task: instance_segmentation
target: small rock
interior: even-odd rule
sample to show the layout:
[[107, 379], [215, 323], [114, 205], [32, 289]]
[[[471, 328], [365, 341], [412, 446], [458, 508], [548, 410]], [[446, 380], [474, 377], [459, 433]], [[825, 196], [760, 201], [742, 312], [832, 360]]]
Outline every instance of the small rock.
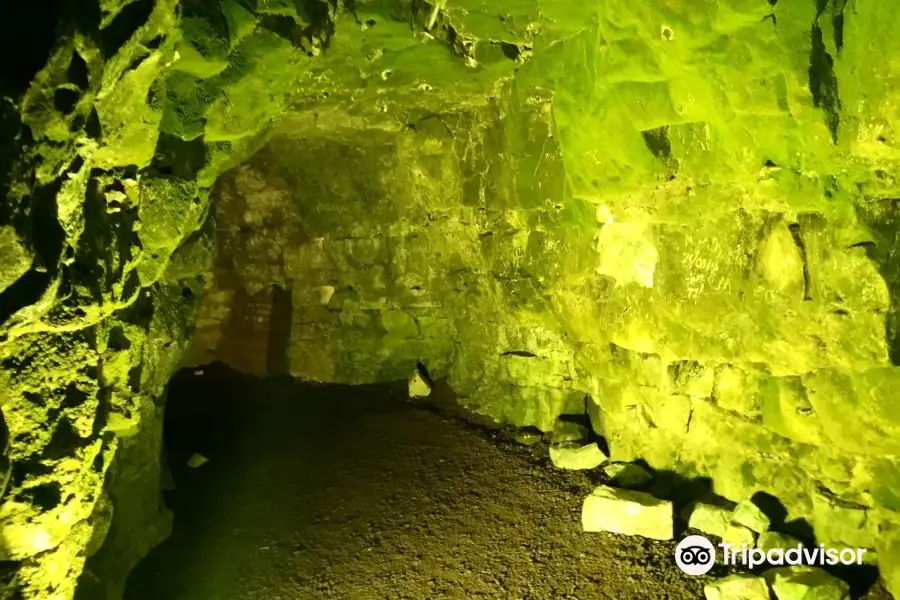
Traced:
[[642, 487], [652, 481], [653, 477], [648, 471], [639, 465], [631, 463], [615, 463], [604, 467], [604, 473], [620, 487], [630, 489]]
[[318, 299], [320, 305], [328, 305], [335, 292], [334, 286], [328, 285], [315, 288]]
[[197, 468], [209, 462], [209, 459], [202, 455], [198, 453], [194, 453], [187, 461], [187, 466], [191, 468]]
[[638, 535], [653, 539], [668, 540], [673, 538], [673, 511], [671, 502], [658, 499], [646, 493], [613, 488], [608, 486], [599, 486], [584, 500], [582, 508], [582, 527], [585, 532], [599, 532], [603, 531], [628, 535]]
[[807, 566], [792, 566], [772, 569], [764, 572], [763, 576], [769, 583], [778, 600], [851, 600], [850, 591], [847, 583], [818, 568]]
[[769, 528], [770, 524], [770, 520], [752, 501], [746, 500], [737, 505], [733, 512], [732, 520], [736, 523], [744, 526], [758, 533], [765, 533]]
[[577, 442], [582, 442], [588, 438], [588, 431], [586, 427], [578, 423], [569, 421], [557, 420], [551, 434], [551, 439], [553, 443]]
[[198, 369], [193, 372], [193, 374], [196, 376], [200, 376], [204, 375], [204, 370], [202, 369]]
[[690, 509], [690, 513], [688, 517], [688, 526], [699, 531], [722, 538], [724, 544], [732, 544], [739, 548], [744, 545], [752, 548], [755, 541], [753, 532], [748, 528], [733, 522], [733, 515], [732, 511], [713, 505], [702, 503], [696, 503]]
[[417, 365], [416, 369], [412, 373], [409, 378], [409, 398], [423, 398], [429, 396], [433, 387], [431, 380], [428, 374], [421, 365]]
[[757, 547], [767, 552], [774, 549], [779, 549], [786, 550], [802, 546], [802, 542], [798, 539], [790, 535], [769, 531], [761, 534], [758, 539], [757, 543]]
[[533, 446], [542, 441], [542, 435], [538, 433], [528, 431], [524, 431], [516, 434], [514, 438], [517, 442], [526, 446]]
[[706, 600], [769, 600], [770, 595], [768, 586], [764, 578], [747, 574], [736, 574], [708, 584], [704, 588], [704, 593]]
[[570, 443], [551, 445], [549, 453], [552, 463], [558, 468], [572, 470], [584, 470], [596, 468], [607, 460], [607, 456], [602, 451], [596, 443], [581, 445]]

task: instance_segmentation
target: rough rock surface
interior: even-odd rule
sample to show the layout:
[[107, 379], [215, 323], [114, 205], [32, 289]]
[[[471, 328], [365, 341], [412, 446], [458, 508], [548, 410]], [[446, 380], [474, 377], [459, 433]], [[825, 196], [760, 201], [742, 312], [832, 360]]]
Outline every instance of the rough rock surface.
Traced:
[[747, 574], [735, 574], [713, 582], [704, 586], [704, 595], [706, 600], [769, 600], [770, 596], [769, 588], [764, 578]]
[[582, 526], [585, 532], [608, 532], [627, 535], [638, 535], [652, 539], [667, 540], [673, 538], [673, 514], [671, 502], [658, 499], [646, 493], [619, 489], [606, 486], [597, 486], [585, 500], [582, 506]]
[[847, 584], [819, 568], [804, 566], [793, 566], [768, 570], [763, 574], [778, 600], [850, 600], [850, 591]]
[[749, 548], [754, 547], [755, 540], [753, 531], [744, 525], [734, 522], [734, 512], [724, 508], [703, 503], [695, 503], [689, 510], [687, 522], [689, 527], [708, 534], [720, 537], [724, 543], [734, 545], [739, 549], [745, 545]]
[[756, 504], [749, 500], [745, 500], [737, 504], [733, 511], [731, 519], [734, 523], [741, 525], [754, 532], [761, 533], [768, 531], [771, 523], [770, 519]]
[[757, 543], [757, 547], [767, 552], [773, 549], [780, 549], [785, 550], [798, 547], [803, 544], [800, 540], [790, 535], [774, 532], [764, 532], [758, 538]]
[[739, 503], [762, 491], [781, 500], [790, 520], [808, 519], [819, 541], [876, 548], [887, 583], [900, 595], [900, 414], [895, 407], [900, 385], [900, 110], [894, 98], [900, 75], [895, 39], [900, 13], [881, 0], [705, 0], [681, 4], [634, 0], [579, 5], [566, 0], [504, 2], [498, 10], [472, 0], [441, 2], [304, 0], [296, 3], [73, 0], [41, 17], [62, 20], [35, 69], [3, 87], [0, 114], [0, 404], [9, 439], [2, 462], [10, 473], [0, 507], [8, 596], [69, 599], [86, 557], [112, 513], [109, 542], [97, 553], [128, 564], [120, 531], [154, 517], [132, 548], [147, 548], [166, 534], [162, 510], [130, 498], [156, 498], [157, 482], [111, 470], [132, 442], [132, 470], [152, 479], [160, 459], [153, 446], [165, 383], [190, 343], [188, 362], [223, 360], [250, 371], [354, 383], [405, 378], [418, 361], [458, 391], [465, 406], [498, 420], [548, 431], [560, 415], [588, 415], [616, 461], [645, 460], [654, 470], [713, 480], [716, 493]]
[[572, 442], [550, 445], [549, 454], [551, 461], [557, 468], [573, 470], [588, 470], [596, 468], [607, 461], [607, 457], [596, 443], [584, 444]]

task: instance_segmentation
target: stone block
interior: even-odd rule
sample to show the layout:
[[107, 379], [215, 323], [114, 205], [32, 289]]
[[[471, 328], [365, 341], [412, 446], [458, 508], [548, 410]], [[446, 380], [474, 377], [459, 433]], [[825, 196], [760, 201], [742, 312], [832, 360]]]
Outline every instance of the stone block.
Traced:
[[552, 463], [558, 468], [572, 470], [587, 470], [596, 468], [607, 461], [607, 457], [602, 451], [596, 443], [582, 445], [575, 443], [568, 442], [560, 444], [553, 444], [550, 448], [549, 452]]
[[720, 537], [724, 543], [733, 545], [739, 548], [744, 545], [752, 547], [754, 543], [754, 534], [749, 528], [733, 522], [733, 512], [727, 509], [704, 503], [697, 503], [689, 509], [688, 526], [701, 532]]
[[742, 525], [758, 533], [762, 533], [768, 530], [770, 525], [770, 518], [764, 514], [761, 509], [749, 500], [741, 501], [735, 508], [731, 519], [736, 523]]
[[585, 532], [608, 532], [626, 535], [637, 535], [651, 539], [668, 540], [673, 538], [673, 511], [671, 502], [658, 499], [646, 493], [618, 489], [607, 486], [599, 486], [584, 500], [582, 510], [582, 527]]

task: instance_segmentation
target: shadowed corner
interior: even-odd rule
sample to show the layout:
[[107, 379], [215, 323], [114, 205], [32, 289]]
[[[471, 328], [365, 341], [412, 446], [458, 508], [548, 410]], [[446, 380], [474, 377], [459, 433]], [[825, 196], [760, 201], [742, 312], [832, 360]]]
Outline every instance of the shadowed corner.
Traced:
[[168, 538], [171, 532], [173, 515], [163, 503], [165, 480], [163, 448], [163, 397], [160, 402], [145, 401], [141, 408], [141, 427], [135, 435], [121, 438], [117, 453], [107, 472], [104, 489], [109, 498], [104, 508], [90, 517], [95, 520], [108, 519], [108, 531], [85, 550], [87, 558], [73, 600], [117, 600], [122, 598], [129, 573], [153, 548]]
[[[648, 490], [655, 497], [671, 501], [675, 515], [675, 528], [676, 536], [683, 534], [688, 525], [681, 515], [690, 504], [697, 501], [715, 504], [720, 500], [715, 494], [712, 479], [707, 477], [697, 477], [691, 478], [670, 470], [657, 470], [655, 474], [654, 482]], [[652, 471], [644, 461], [636, 461], [639, 465]]]

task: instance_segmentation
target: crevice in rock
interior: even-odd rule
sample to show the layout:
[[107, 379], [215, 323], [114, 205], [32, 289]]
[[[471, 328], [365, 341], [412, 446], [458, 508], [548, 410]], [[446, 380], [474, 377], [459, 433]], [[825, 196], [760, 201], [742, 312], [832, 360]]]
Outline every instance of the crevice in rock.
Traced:
[[88, 66], [84, 59], [78, 51], [74, 50], [69, 66], [66, 72], [68, 81], [83, 90], [87, 89], [90, 83], [89, 78], [89, 71]]
[[154, 157], [150, 168], [162, 175], [173, 176], [188, 181], [196, 180], [199, 173], [207, 164], [208, 158], [207, 145], [202, 137], [187, 141], [175, 136], [162, 132], [159, 136]]
[[48, 482], [33, 487], [27, 488], [21, 493], [22, 497], [30, 502], [44, 511], [48, 511], [58, 506], [62, 500], [62, 489], [60, 484], [56, 482]]
[[672, 156], [671, 142], [668, 135], [669, 126], [665, 126], [654, 129], [646, 130], [641, 132], [645, 144], [650, 151], [659, 159], [665, 162], [671, 160]]
[[292, 301], [292, 287], [272, 286], [271, 290], [272, 304], [269, 325], [269, 337], [267, 346], [266, 367], [267, 373], [272, 376], [284, 376], [290, 374], [290, 348], [294, 308]]
[[809, 82], [815, 106], [823, 110], [825, 114], [826, 123], [831, 134], [832, 142], [836, 144], [838, 140], [841, 104], [838, 88], [838, 81], [834, 69], [834, 59], [828, 52], [823, 37], [823, 32], [817, 21], [812, 27], [811, 38], [812, 47], [810, 57]]
[[0, 325], [4, 324], [8, 319], [21, 309], [34, 304], [38, 301], [49, 286], [52, 280], [49, 274], [41, 270], [31, 269], [8, 288], [0, 294]]
[[802, 263], [802, 269], [804, 284], [803, 301], [812, 301], [811, 288], [811, 283], [808, 257], [805, 243], [802, 237], [800, 224], [793, 223], [788, 226], [793, 239], [799, 251]]
[[109, 59], [117, 53], [140, 27], [146, 23], [152, 13], [155, 4], [154, 0], [134, 0], [123, 8], [109, 24], [98, 33], [98, 43], [105, 58]]
[[508, 59], [515, 61], [519, 59], [522, 54], [522, 50], [518, 45], [507, 42], [500, 42], [500, 46], [503, 53]]
[[78, 91], [64, 87], [59, 87], [54, 93], [53, 99], [55, 109], [64, 115], [68, 115], [73, 112], [81, 95]]
[[58, 460], [73, 455], [75, 450], [84, 446], [87, 442], [80, 436], [75, 428], [67, 417], [62, 417], [57, 423], [50, 441], [43, 451], [42, 458], [50, 460]]

